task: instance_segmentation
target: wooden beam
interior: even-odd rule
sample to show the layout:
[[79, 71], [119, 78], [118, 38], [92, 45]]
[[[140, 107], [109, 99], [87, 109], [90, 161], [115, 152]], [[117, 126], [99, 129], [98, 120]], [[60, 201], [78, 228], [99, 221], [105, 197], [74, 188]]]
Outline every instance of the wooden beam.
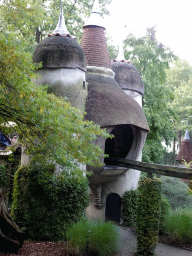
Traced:
[[119, 166], [133, 169], [149, 173], [150, 174], [154, 173], [157, 174], [179, 178], [181, 178], [192, 179], [192, 169], [190, 168], [181, 168], [172, 166], [155, 164], [142, 162], [131, 160], [119, 158], [109, 158], [111, 159], [107, 159], [107, 165]]

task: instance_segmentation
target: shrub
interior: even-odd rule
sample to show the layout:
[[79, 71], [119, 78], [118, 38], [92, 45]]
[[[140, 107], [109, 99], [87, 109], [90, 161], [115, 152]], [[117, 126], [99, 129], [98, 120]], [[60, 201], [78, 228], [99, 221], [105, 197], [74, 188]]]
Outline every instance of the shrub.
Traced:
[[113, 255], [117, 252], [118, 248], [119, 240], [119, 235], [117, 230], [117, 226], [114, 224], [109, 222], [103, 223], [105, 222], [96, 222], [90, 221], [86, 219], [82, 219], [81, 221], [76, 224], [71, 228], [68, 229], [67, 233], [67, 237], [71, 248], [73, 252], [79, 255], [93, 255], [104, 256], [102, 255], [108, 256]]
[[14, 183], [13, 200], [11, 214], [16, 222], [25, 230], [26, 230], [30, 239], [41, 240], [60, 240], [68, 225], [71, 225], [76, 222], [81, 218], [88, 203], [88, 192], [87, 194], [88, 186], [87, 179], [82, 176], [65, 176], [61, 174], [58, 176], [53, 175], [54, 169], [53, 165], [47, 166], [33, 165], [35, 166], [24, 166], [18, 169], [15, 175]]
[[189, 194], [188, 185], [183, 181], [181, 179], [169, 177], [168, 177], [165, 176], [161, 178], [162, 182], [162, 193], [169, 201], [173, 210], [179, 207], [183, 207], [184, 208], [190, 206], [188, 205], [192, 205], [192, 195]]
[[0, 188], [5, 188], [7, 185], [7, 174], [6, 169], [4, 165], [0, 165]]
[[161, 184], [161, 180], [154, 178], [152, 179], [147, 177], [139, 181], [139, 191], [137, 211], [137, 247], [138, 255], [144, 255], [148, 256], [150, 255], [154, 255], [154, 251], [158, 240], [159, 225], [160, 211], [160, 203], [161, 195], [160, 197]]
[[122, 198], [122, 213], [123, 225], [134, 227], [136, 227], [136, 223], [137, 209], [138, 191], [139, 190], [134, 190], [130, 191], [126, 191], [123, 195]]
[[167, 198], [165, 198], [162, 194], [161, 197], [161, 209], [160, 218], [159, 231], [160, 233], [164, 233], [165, 232], [166, 220], [166, 216], [168, 215], [171, 208], [170, 204]]
[[171, 211], [166, 217], [165, 222], [166, 231], [174, 242], [179, 243], [191, 243], [192, 239], [192, 208], [190, 208], [180, 209], [182, 208]]

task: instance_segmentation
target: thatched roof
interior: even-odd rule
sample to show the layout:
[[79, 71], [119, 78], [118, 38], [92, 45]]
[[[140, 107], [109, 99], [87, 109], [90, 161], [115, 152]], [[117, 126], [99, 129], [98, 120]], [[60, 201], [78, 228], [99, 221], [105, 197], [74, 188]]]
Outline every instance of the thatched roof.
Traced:
[[123, 61], [116, 61], [116, 60], [111, 63], [111, 67], [112, 69], [115, 73], [115, 79], [122, 89], [126, 89], [138, 92], [143, 95], [144, 93], [144, 85], [143, 83], [140, 75], [136, 68], [130, 63], [127, 61], [121, 60]]
[[33, 61], [34, 63], [38, 63], [42, 62], [42, 67], [51, 68], [78, 68], [83, 70], [86, 71], [86, 61], [84, 55], [84, 53], [81, 47], [76, 41], [76, 40], [70, 37], [66, 36], [60, 36], [54, 35], [56, 36], [50, 36], [46, 38], [41, 42], [39, 43], [34, 52], [33, 57]]
[[138, 103], [133, 99], [129, 96], [124, 93], [119, 86], [115, 81], [113, 77], [90, 73], [88, 71], [87, 75], [88, 89], [88, 95], [86, 103], [86, 110], [87, 114], [86, 118], [93, 121], [102, 127], [112, 126], [122, 124], [130, 124], [141, 128], [149, 132], [149, 127], [144, 113], [142, 109]]

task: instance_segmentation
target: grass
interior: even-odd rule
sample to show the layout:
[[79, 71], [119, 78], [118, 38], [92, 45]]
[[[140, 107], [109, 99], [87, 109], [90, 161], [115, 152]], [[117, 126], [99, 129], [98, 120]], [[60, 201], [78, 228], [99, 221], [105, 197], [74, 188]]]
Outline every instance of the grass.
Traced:
[[167, 215], [165, 219], [165, 230], [166, 232], [174, 242], [179, 243], [185, 243], [183, 244], [191, 243], [192, 239], [192, 208], [183, 208], [185, 209], [178, 208], [178, 209], [170, 211]]
[[107, 223], [99, 221], [95, 222], [86, 219], [82, 219], [81, 221], [76, 224], [67, 231], [67, 240], [69, 241], [71, 250], [76, 254], [83, 255], [91, 254], [92, 255], [105, 256], [109, 256], [113, 255], [117, 252], [118, 248], [119, 240], [119, 236], [118, 232], [117, 227], [115, 224], [108, 222]]

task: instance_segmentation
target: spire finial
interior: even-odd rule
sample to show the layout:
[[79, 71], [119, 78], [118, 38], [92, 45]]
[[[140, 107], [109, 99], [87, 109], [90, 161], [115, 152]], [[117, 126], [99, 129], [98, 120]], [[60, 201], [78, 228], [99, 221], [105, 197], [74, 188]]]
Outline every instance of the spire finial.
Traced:
[[97, 26], [101, 27], [105, 29], [101, 24], [102, 24], [102, 20], [100, 14], [100, 9], [99, 0], [95, 0], [91, 14], [87, 22], [84, 26], [84, 27], [89, 26]]
[[188, 129], [187, 131], [186, 129], [184, 140], [190, 140], [189, 133]]
[[99, 1], [97, 0], [95, 0], [92, 11], [92, 13], [98, 13], [100, 16], [100, 8]]
[[123, 42], [125, 41], [122, 40], [119, 46], [119, 50], [118, 55], [116, 59], [120, 61], [123, 60], [125, 60], [124, 55]]
[[61, 0], [60, 15], [59, 20], [56, 28], [51, 35], [55, 35], [66, 36], [70, 36], [70, 35], [66, 27], [65, 20], [63, 14], [63, 5]]

